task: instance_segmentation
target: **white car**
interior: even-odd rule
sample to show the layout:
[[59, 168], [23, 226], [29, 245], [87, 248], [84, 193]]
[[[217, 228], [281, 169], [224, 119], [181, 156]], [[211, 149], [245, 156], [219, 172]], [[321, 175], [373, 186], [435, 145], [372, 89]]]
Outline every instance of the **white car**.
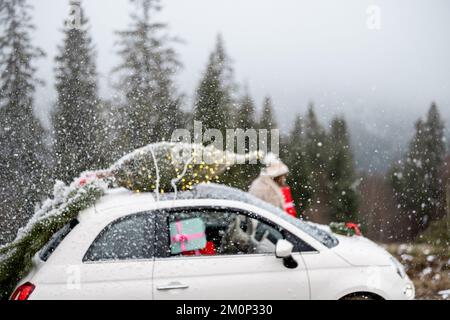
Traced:
[[19, 283], [11, 299], [218, 299], [414, 299], [414, 287], [400, 263], [383, 249], [362, 236], [345, 237], [333, 234], [320, 227], [291, 217], [280, 210], [241, 191], [217, 185], [198, 185], [193, 191], [162, 195], [156, 200], [153, 193], [133, 193], [124, 189], [111, 190], [92, 207], [80, 213], [78, 218], [60, 230], [34, 258], [32, 271]]

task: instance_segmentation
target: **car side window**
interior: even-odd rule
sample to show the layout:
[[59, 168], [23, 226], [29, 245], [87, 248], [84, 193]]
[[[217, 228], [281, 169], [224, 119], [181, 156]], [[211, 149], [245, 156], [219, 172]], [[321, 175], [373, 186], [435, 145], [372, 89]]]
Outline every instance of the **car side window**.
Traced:
[[121, 260], [144, 259], [148, 259], [153, 257], [154, 247], [154, 225], [152, 215], [142, 213], [125, 217], [117, 220], [108, 225], [93, 242], [85, 255], [82, 261], [106, 261]]
[[[168, 212], [166, 229], [168, 233], [168, 241], [169, 243], [167, 253], [170, 256], [219, 255], [262, 254], [271, 254], [275, 252], [276, 243], [281, 239], [286, 239], [288, 234], [286, 231], [265, 221], [255, 219], [251, 215], [223, 210], [203, 209], [196, 210], [185, 210]], [[289, 240], [292, 241], [293, 235], [289, 234]], [[293, 244], [297, 248], [296, 243]]]

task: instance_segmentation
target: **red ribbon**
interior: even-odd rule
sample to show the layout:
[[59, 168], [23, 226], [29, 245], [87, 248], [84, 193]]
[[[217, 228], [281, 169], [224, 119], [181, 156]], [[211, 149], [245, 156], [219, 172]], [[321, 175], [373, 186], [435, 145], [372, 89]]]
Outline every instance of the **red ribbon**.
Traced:
[[352, 222], [348, 222], [344, 225], [348, 228], [351, 229], [353, 229], [356, 235], [361, 236], [362, 234], [360, 230], [359, 225]]

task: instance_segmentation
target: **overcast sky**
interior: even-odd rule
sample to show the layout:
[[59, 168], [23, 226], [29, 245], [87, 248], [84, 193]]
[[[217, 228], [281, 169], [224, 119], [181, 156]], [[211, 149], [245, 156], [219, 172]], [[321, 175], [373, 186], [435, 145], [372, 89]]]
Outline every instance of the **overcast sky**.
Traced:
[[[402, 121], [412, 128], [412, 120], [425, 113], [431, 101], [436, 101], [448, 120], [450, 113], [450, 0], [389, 0], [383, 1], [347, 0], [162, 0], [164, 8], [157, 18], [169, 24], [172, 35], [181, 37], [185, 43], [176, 46], [184, 66], [177, 78], [180, 90], [191, 98], [218, 33], [223, 35], [227, 50], [234, 62], [236, 80], [247, 85], [259, 106], [265, 94], [273, 96], [280, 122], [288, 124], [294, 112], [304, 112], [309, 101], [314, 101], [323, 117], [343, 112], [351, 119], [362, 119], [369, 130], [379, 131], [379, 124]], [[110, 71], [117, 63], [114, 31], [124, 29], [129, 22], [129, 14], [132, 8], [128, 0], [84, 0], [85, 5], [98, 55], [98, 69], [101, 76], [101, 95], [109, 99], [114, 93], [110, 87], [111, 79]], [[36, 102], [39, 111], [44, 115], [55, 99], [53, 76], [53, 60], [62, 39], [61, 28], [68, 11], [68, 0], [33, 0], [36, 29], [35, 40], [48, 54], [47, 58], [39, 62], [39, 74], [48, 84], [38, 91]], [[380, 29], [368, 29], [368, 19], [372, 18], [371, 4], [380, 10]], [[406, 118], [400, 121], [402, 113]]]

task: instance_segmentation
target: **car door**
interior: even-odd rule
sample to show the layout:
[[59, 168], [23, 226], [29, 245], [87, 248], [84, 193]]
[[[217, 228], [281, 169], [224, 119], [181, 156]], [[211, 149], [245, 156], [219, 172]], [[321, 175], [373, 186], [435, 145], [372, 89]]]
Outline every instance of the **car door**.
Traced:
[[154, 247], [154, 221], [153, 216], [147, 213], [140, 213], [126, 216], [116, 220], [103, 229], [91, 245], [83, 258], [83, 262], [81, 266], [81, 287], [73, 293], [79, 292], [78, 298], [85, 299], [153, 299], [152, 290], [152, 275], [154, 263], [153, 259]]
[[[166, 243], [165, 247], [156, 250], [154, 273], [154, 299], [309, 299], [309, 286], [307, 272], [298, 248], [293, 255], [299, 265], [294, 269], [290, 269], [284, 266], [282, 259], [276, 259], [274, 252], [277, 238], [288, 238], [293, 241], [292, 235], [272, 224], [268, 221], [257, 220], [255, 216], [250, 213], [238, 211], [233, 209], [209, 208], [173, 209], [157, 215], [161, 218], [156, 224], [156, 233], [166, 238], [159, 243]], [[180, 253], [173, 250], [174, 234], [173, 223], [178, 224], [180, 229], [189, 222], [194, 222], [198, 224], [198, 219], [203, 220], [205, 237], [202, 245], [206, 244], [204, 248], [188, 248]], [[180, 237], [189, 244], [189, 234]], [[247, 241], [250, 233], [252, 241]]]

